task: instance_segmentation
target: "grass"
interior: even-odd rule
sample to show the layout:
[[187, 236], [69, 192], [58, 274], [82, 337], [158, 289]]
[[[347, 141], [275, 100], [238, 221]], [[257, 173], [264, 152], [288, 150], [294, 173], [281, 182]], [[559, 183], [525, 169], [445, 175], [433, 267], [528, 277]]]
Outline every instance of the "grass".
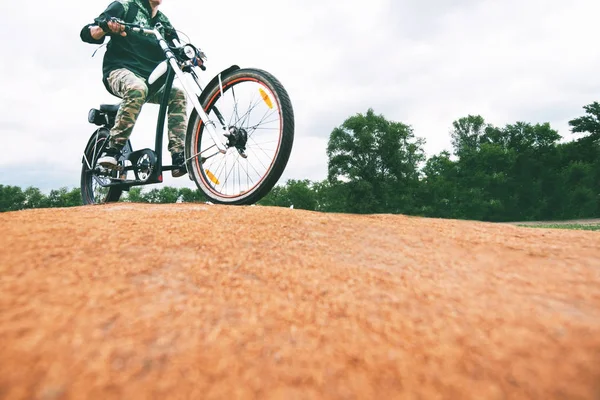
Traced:
[[524, 227], [534, 228], [557, 229], [585, 230], [594, 231], [600, 231], [600, 224], [537, 224], [533, 225], [518, 225]]

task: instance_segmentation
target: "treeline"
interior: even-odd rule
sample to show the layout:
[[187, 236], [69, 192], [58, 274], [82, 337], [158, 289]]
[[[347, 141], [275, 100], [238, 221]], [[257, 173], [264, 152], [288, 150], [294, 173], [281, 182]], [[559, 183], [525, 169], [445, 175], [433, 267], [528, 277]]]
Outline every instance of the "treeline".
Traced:
[[24, 190], [16, 186], [0, 185], [0, 212], [9, 211], [15, 211], [25, 209], [40, 208], [63, 207], [82, 205], [81, 194], [80, 189], [75, 189], [70, 191], [65, 187], [55, 190], [51, 190], [47, 196], [37, 188], [33, 187], [29, 187]]
[[[38, 208], [70, 207], [83, 205], [81, 195], [81, 191], [79, 188], [69, 189], [65, 187], [55, 190], [51, 190], [47, 196], [37, 188], [33, 187], [29, 187], [24, 190], [19, 187], [15, 186], [0, 185], [0, 212], [5, 211], [14, 211], [26, 209]], [[125, 202], [144, 203], [164, 203], [187, 202], [196, 202], [205, 201], [203, 196], [199, 191], [186, 188], [175, 188], [166, 186], [159, 189], [155, 188], [148, 191], [143, 191], [141, 187], [135, 187], [123, 193], [121, 201]]]
[[277, 187], [263, 200], [262, 204], [331, 212], [368, 213], [398, 213], [417, 216], [494, 221], [559, 220], [577, 218], [600, 217], [600, 104], [594, 103], [584, 107], [585, 115], [569, 122], [572, 133], [585, 133], [583, 138], [560, 144], [561, 136], [548, 124], [535, 124], [520, 122], [499, 127], [486, 123], [483, 117], [469, 115], [452, 123], [452, 152], [446, 150], [426, 160], [423, 151], [423, 139], [415, 137], [410, 126], [388, 120], [370, 110], [365, 114], [352, 116], [332, 132], [328, 145], [328, 178], [320, 183], [303, 180], [288, 181], [285, 186]]
[[[423, 152], [424, 139], [415, 136], [411, 127], [403, 123], [391, 121], [369, 109], [366, 113], [353, 115], [331, 132], [327, 148], [328, 164], [327, 178], [322, 181], [292, 180], [276, 187], [258, 204], [328, 212], [353, 213], [398, 213], [417, 216], [494, 221], [555, 220], [600, 217], [600, 104], [595, 102], [584, 107], [586, 114], [569, 122], [572, 132], [585, 134], [581, 139], [560, 143], [562, 137], [548, 123], [540, 124], [518, 122], [500, 127], [487, 123], [481, 115], [470, 115], [452, 122], [452, 150], [442, 152], [427, 159]], [[0, 185], [0, 211], [42, 207], [64, 207], [81, 205], [80, 190], [58, 189], [45, 196], [37, 188], [21, 188]], [[121, 201], [155, 203], [194, 202], [205, 200], [199, 191], [166, 187], [144, 192], [138, 186], [125, 193]]]

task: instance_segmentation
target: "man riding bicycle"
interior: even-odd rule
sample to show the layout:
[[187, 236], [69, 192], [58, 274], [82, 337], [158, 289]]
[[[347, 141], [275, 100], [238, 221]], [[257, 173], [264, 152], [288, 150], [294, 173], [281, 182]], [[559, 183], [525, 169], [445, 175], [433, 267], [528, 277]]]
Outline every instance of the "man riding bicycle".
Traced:
[[[149, 86], [148, 79], [153, 70], [165, 59], [164, 53], [157, 42], [145, 35], [127, 34], [123, 25], [110, 19], [114, 18], [152, 28], [158, 23], [162, 24], [161, 33], [168, 42], [179, 39], [168, 18], [158, 8], [163, 0], [117, 0], [112, 2], [100, 16], [94, 19], [94, 23], [86, 24], [79, 35], [84, 42], [95, 44], [103, 44], [107, 34], [111, 36], [103, 61], [103, 83], [110, 93], [122, 99], [114, 124], [110, 132], [110, 144], [97, 163], [107, 168], [115, 168], [122, 149], [130, 136], [142, 107], [147, 102], [159, 105], [164, 91], [164, 78]], [[172, 170], [172, 177], [180, 177], [187, 173], [184, 154], [184, 143], [187, 126], [186, 103], [185, 93], [179, 88], [173, 86], [169, 94], [168, 109], [168, 149], [172, 157], [172, 165], [178, 167]]]

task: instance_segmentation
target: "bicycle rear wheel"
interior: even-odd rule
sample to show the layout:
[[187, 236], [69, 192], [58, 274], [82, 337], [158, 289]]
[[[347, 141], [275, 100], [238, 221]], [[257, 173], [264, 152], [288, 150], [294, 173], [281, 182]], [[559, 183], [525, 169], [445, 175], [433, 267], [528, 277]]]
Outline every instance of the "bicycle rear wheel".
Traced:
[[222, 77], [222, 91], [218, 80], [214, 80], [204, 89], [201, 105], [211, 120], [224, 125], [223, 131], [217, 130], [227, 137], [227, 150], [225, 154], [219, 152], [195, 110], [190, 117], [185, 149], [188, 172], [198, 187], [210, 201], [220, 204], [241, 205], [253, 204], [265, 196], [279, 180], [288, 162], [294, 140], [294, 115], [292, 105], [286, 90], [277, 79], [266, 71], [255, 69], [239, 69]]
[[87, 144], [82, 162], [81, 181], [81, 190], [82, 200], [84, 205], [97, 204], [116, 202], [119, 200], [123, 190], [116, 187], [103, 187], [101, 184], [111, 183], [111, 178], [117, 178], [118, 171], [114, 170], [108, 170], [97, 165], [97, 161], [101, 154], [104, 148], [110, 132], [105, 128], [99, 128], [91, 137]]

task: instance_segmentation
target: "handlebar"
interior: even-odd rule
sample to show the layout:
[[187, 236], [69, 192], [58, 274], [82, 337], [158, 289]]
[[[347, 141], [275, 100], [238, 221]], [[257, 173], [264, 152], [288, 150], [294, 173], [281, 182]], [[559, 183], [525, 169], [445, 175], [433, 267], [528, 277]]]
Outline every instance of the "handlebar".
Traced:
[[[145, 28], [137, 24], [129, 23], [115, 17], [111, 17], [107, 22], [115, 22], [125, 27], [125, 32], [133, 31], [135, 32], [147, 34], [153, 34], [156, 36], [157, 31], [156, 28], [151, 29]], [[160, 27], [160, 23], [156, 24]]]
[[[157, 23], [154, 28], [146, 28], [134, 23], [129, 23], [115, 17], [111, 17], [106, 23], [111, 22], [115, 22], [125, 27], [125, 32], [128, 33], [132, 31], [137, 33], [150, 34], [154, 35], [158, 40], [164, 40], [158, 29], [163, 26], [159, 23]], [[199, 67], [205, 72], [206, 68], [203, 63], [199, 63], [194, 61], [193, 63]], [[196, 54], [198, 58], [202, 59], [201, 54], [200, 55], [196, 49]], [[183, 48], [183, 46], [178, 46], [175, 48]], [[165, 45], [168, 46], [168, 43], [165, 41]], [[172, 27], [170, 30], [175, 31]], [[112, 32], [108, 33], [116, 34]]]

